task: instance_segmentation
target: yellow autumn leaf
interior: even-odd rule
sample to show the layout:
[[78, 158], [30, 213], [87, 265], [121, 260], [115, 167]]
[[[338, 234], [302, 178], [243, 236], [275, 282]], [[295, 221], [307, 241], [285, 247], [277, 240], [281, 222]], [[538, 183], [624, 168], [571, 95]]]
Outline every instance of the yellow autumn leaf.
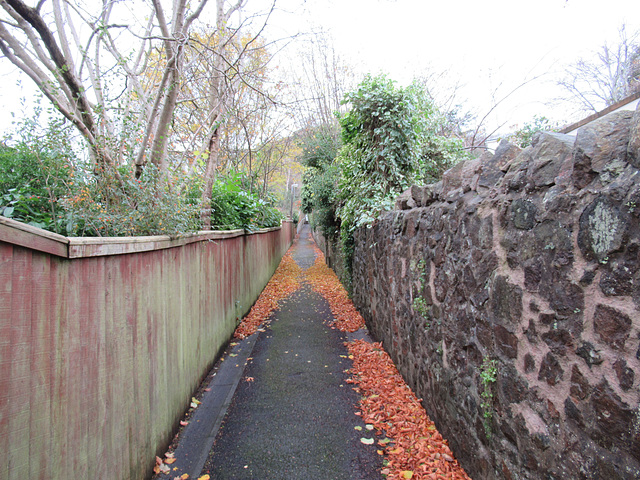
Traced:
[[204, 475], [197, 478], [199, 479], [196, 480], [210, 480], [210, 476], [207, 474]]
[[402, 471], [401, 474], [402, 478], [408, 480], [410, 480], [413, 476], [413, 471]]

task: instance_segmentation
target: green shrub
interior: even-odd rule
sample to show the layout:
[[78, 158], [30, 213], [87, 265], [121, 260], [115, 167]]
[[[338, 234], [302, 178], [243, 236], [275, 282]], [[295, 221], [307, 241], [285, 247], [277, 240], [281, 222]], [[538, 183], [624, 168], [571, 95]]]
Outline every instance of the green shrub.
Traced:
[[343, 143], [336, 161], [340, 168], [340, 177], [336, 211], [339, 218], [343, 251], [348, 272], [352, 271], [353, 233], [358, 226], [370, 225], [381, 212], [392, 207], [395, 198], [412, 184], [420, 184], [437, 179], [443, 171], [464, 155], [461, 140], [442, 137], [436, 133], [443, 119], [423, 88], [417, 84], [402, 89], [384, 75], [374, 77], [368, 75], [356, 90], [347, 94], [343, 103], [349, 104], [350, 110], [339, 118]]
[[529, 122], [525, 123], [523, 127], [516, 131], [506, 138], [510, 141], [521, 148], [525, 148], [530, 146], [534, 135], [539, 132], [544, 131], [557, 131], [559, 127], [558, 122], [553, 122], [546, 117], [537, 115]]
[[212, 229], [222, 230], [241, 229], [248, 231], [254, 231], [260, 228], [279, 227], [284, 216], [273, 206], [274, 198], [263, 199], [243, 188], [244, 175], [237, 173], [232, 173], [226, 176], [217, 178], [213, 186], [211, 200], [212, 209], [211, 220]]
[[183, 195], [178, 185], [177, 178], [163, 176], [154, 165], [147, 165], [138, 179], [135, 174], [135, 168], [128, 166], [119, 167], [117, 177], [115, 171], [83, 171], [77, 187], [72, 194], [60, 201], [66, 213], [67, 225], [67, 234], [71, 236], [120, 236], [175, 235], [197, 231], [200, 226], [200, 203]]
[[302, 150], [299, 160], [306, 168], [303, 177], [303, 184], [301, 195], [302, 211], [307, 214], [313, 213], [312, 219], [313, 227], [319, 226], [325, 236], [330, 237], [335, 235], [339, 231], [340, 224], [336, 211], [338, 204], [337, 194], [340, 170], [335, 162], [340, 146], [339, 132], [336, 125], [324, 125], [305, 131], [299, 140], [299, 144]]
[[[5, 140], [12, 145], [0, 144], [0, 214], [42, 228], [69, 236], [112, 236], [175, 235], [198, 231], [201, 227], [201, 217], [203, 182], [200, 176], [188, 177], [178, 171], [160, 171], [153, 165], [147, 165], [139, 176], [130, 165], [99, 169], [93, 164], [80, 160], [74, 151], [68, 125], [60, 119], [52, 119], [44, 129], [39, 126], [40, 109], [35, 111], [33, 118], [21, 121], [14, 135]], [[270, 196], [262, 198], [251, 192], [252, 179], [242, 174], [231, 174], [217, 180], [213, 188], [212, 225], [219, 230], [240, 228], [250, 231], [265, 227], [280, 226], [283, 216], [273, 205], [275, 200]]]
[[419, 184], [438, 179], [443, 172], [464, 155], [461, 140], [441, 136], [437, 134], [444, 119], [437, 110], [424, 88], [415, 83], [405, 88], [397, 87], [394, 82], [383, 75], [373, 77], [368, 75], [356, 90], [347, 94], [343, 102], [350, 105], [349, 111], [340, 117], [343, 145], [337, 158], [341, 169], [339, 215], [343, 230], [371, 223], [380, 212], [391, 207], [396, 196], [413, 184]]
[[24, 121], [16, 138], [6, 139], [14, 146], [0, 145], [0, 214], [34, 226], [62, 234], [66, 233], [64, 222], [60, 220], [61, 209], [57, 201], [68, 194], [74, 182], [74, 164], [77, 160], [69, 141], [68, 129], [61, 122], [51, 121], [45, 131], [37, 133], [31, 122]]

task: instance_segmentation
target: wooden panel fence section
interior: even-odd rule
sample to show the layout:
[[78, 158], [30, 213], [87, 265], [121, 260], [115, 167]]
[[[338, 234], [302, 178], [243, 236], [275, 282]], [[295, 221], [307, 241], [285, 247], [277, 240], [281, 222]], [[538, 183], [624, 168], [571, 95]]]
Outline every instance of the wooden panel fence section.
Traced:
[[205, 232], [177, 239], [166, 237], [124, 240], [71, 239], [53, 236], [4, 219], [0, 223], [0, 438], [0, 479], [140, 479], [148, 477], [156, 454], [163, 450], [198, 384], [232, 334], [238, 321], [249, 309], [273, 273], [296, 232], [292, 224], [247, 235], [240, 232]]

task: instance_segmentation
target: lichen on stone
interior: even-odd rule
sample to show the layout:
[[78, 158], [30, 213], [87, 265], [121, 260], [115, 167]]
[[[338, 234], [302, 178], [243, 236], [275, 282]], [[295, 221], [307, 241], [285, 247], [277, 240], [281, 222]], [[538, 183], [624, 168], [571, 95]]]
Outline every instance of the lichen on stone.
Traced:
[[594, 258], [603, 264], [610, 254], [620, 248], [622, 244], [624, 235], [627, 227], [619, 209], [606, 198], [601, 196], [592, 202], [584, 211], [580, 219], [580, 229], [578, 239], [578, 243], [583, 253], [589, 258]]
[[591, 239], [591, 245], [594, 253], [599, 257], [603, 256], [610, 252], [613, 248], [620, 221], [613, 211], [607, 208], [600, 202], [595, 208], [592, 215], [589, 218], [590, 235]]

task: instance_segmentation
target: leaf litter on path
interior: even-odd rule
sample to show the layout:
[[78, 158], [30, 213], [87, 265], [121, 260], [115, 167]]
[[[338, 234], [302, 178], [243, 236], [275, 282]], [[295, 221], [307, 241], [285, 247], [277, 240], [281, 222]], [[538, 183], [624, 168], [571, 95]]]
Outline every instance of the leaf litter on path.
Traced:
[[244, 317], [240, 324], [236, 329], [234, 337], [240, 339], [246, 338], [256, 332], [260, 326], [276, 309], [281, 301], [285, 299], [300, 287], [299, 279], [301, 275], [302, 271], [291, 255], [291, 247], [283, 257], [278, 267], [247, 316]]
[[362, 396], [359, 406], [362, 420], [372, 425], [379, 434], [384, 434], [390, 441], [377, 442], [384, 450], [387, 460], [386, 467], [381, 471], [389, 479], [402, 479], [411, 478], [415, 480], [438, 478], [468, 480], [468, 476], [454, 457], [447, 441], [443, 439], [416, 396], [406, 384], [389, 356], [379, 342], [371, 343], [364, 340], [356, 340], [347, 343], [348, 350], [354, 357], [354, 362], [350, 372], [352, 377], [348, 380]]
[[[346, 344], [354, 366], [348, 371], [352, 376], [347, 382], [355, 385], [354, 389], [362, 395], [357, 415], [371, 428], [384, 438], [377, 443], [383, 449], [387, 462], [381, 473], [388, 479], [408, 480], [439, 479], [470, 480], [449, 449], [448, 443], [439, 433], [418, 399], [405, 382], [389, 356], [384, 350], [381, 343], [371, 343], [365, 340], [355, 340]], [[333, 325], [341, 331], [353, 332], [364, 326], [364, 320], [355, 308], [346, 291], [335, 274], [325, 263], [323, 253], [315, 246], [316, 262], [305, 273], [305, 277], [316, 291], [328, 301], [335, 320]], [[362, 443], [369, 444], [372, 439], [361, 438]]]
[[364, 320], [361, 315], [357, 311], [349, 297], [347, 292], [333, 271], [326, 264], [324, 255], [318, 247], [314, 245], [314, 250], [316, 254], [315, 264], [305, 271], [305, 278], [311, 285], [312, 289], [325, 298], [328, 302], [332, 313], [335, 319], [332, 325], [342, 331], [349, 332], [355, 332], [364, 326]]

